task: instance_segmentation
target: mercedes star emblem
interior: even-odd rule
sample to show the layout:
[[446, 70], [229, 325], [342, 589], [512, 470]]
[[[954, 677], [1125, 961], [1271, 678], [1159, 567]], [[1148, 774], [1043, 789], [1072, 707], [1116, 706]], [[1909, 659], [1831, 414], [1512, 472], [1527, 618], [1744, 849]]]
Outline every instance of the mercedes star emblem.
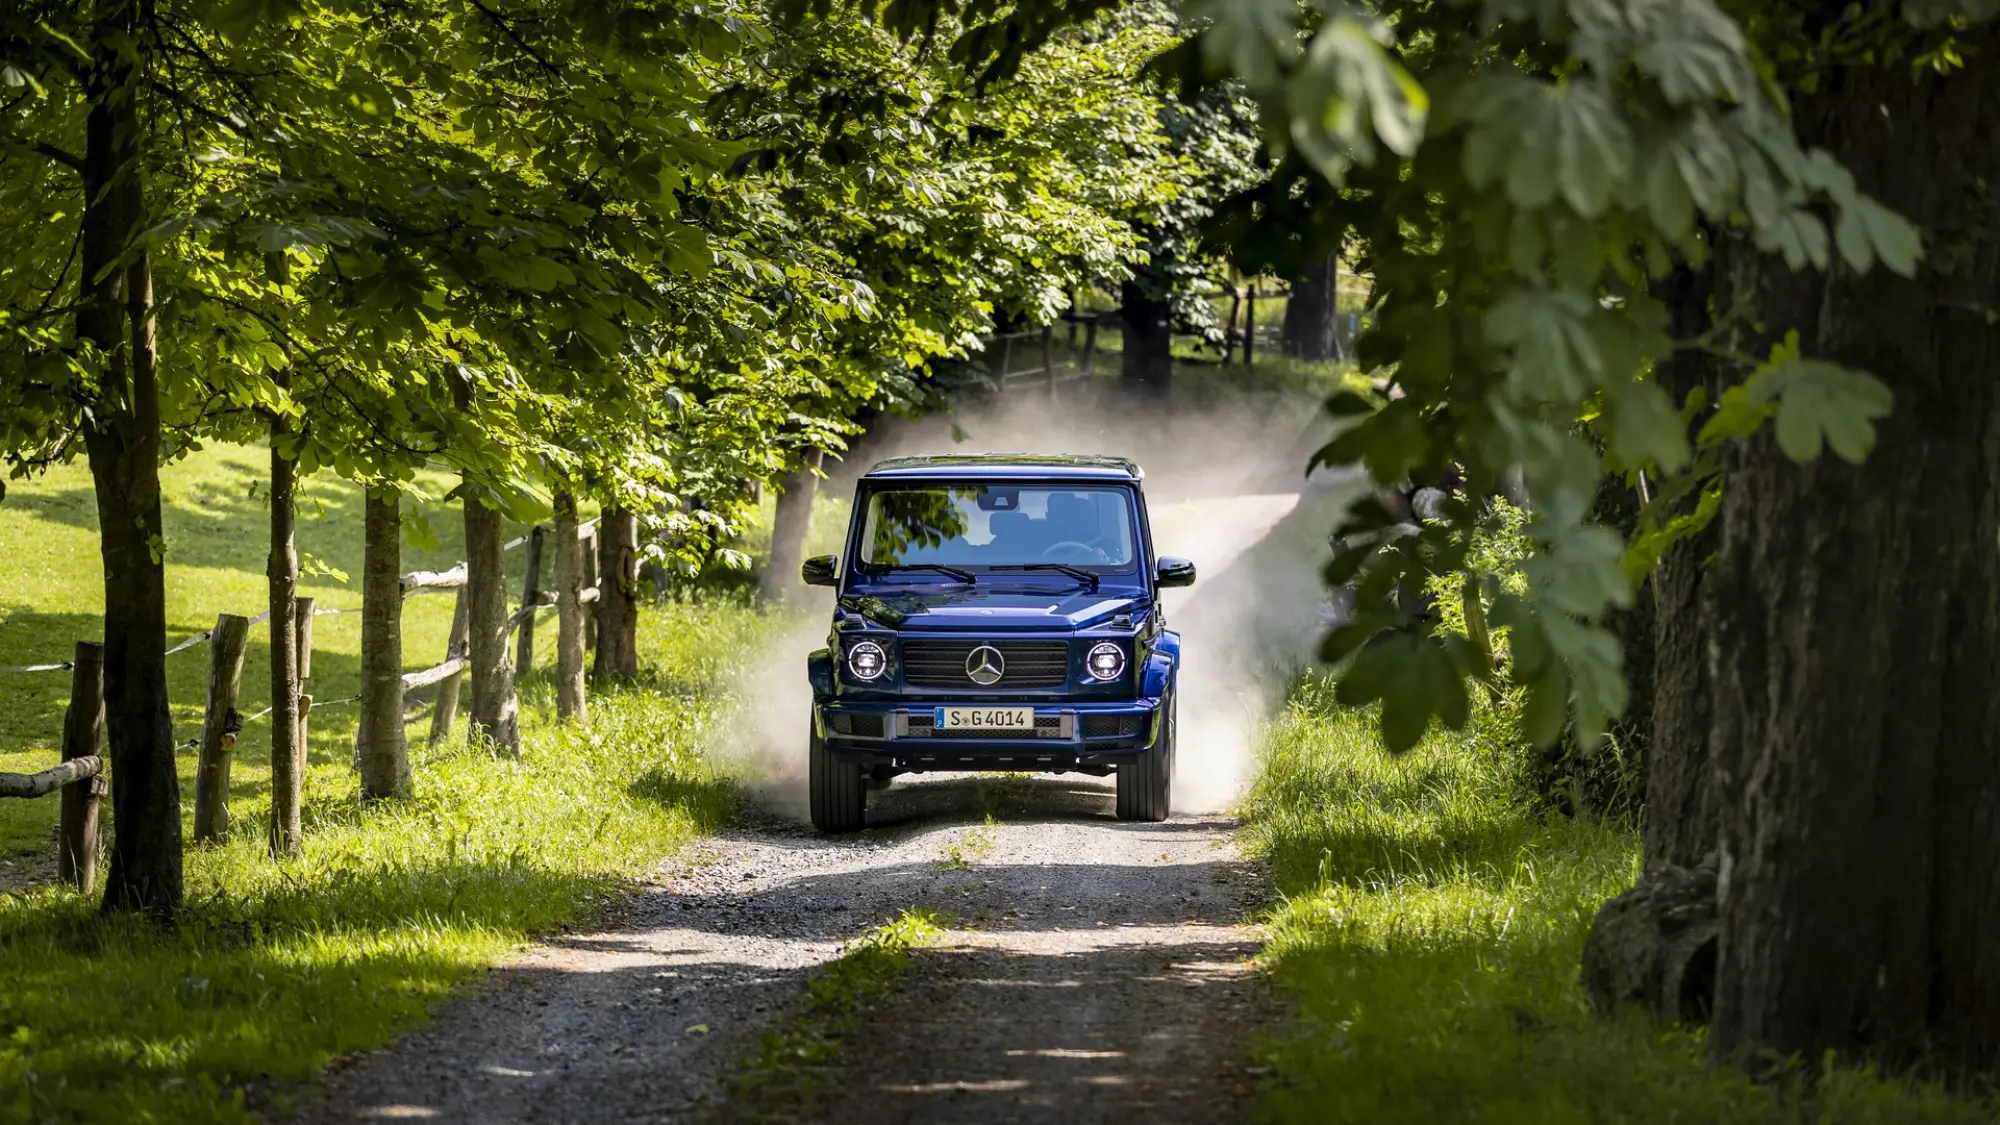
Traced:
[[968, 655], [965, 665], [966, 674], [973, 682], [982, 686], [990, 686], [1000, 681], [1004, 673], [1005, 663], [1002, 654], [990, 645], [980, 645]]

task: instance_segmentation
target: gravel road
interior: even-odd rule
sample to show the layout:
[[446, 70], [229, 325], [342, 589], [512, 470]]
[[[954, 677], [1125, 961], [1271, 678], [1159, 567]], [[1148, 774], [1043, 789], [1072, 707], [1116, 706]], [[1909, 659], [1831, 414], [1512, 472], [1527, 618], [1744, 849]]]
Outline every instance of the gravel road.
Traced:
[[300, 1123], [405, 1120], [465, 1122], [668, 1122], [719, 1109], [718, 1081], [746, 1048], [793, 1009], [811, 969], [837, 955], [843, 942], [911, 907], [927, 907], [957, 919], [938, 944], [922, 953], [865, 1038], [848, 1047], [854, 1064], [823, 1102], [821, 1120], [833, 1122], [974, 1122], [1077, 1121], [1215, 1122], [1230, 1119], [1239, 1088], [1239, 1043], [1264, 1001], [1247, 963], [1259, 936], [1243, 919], [1263, 897], [1257, 869], [1236, 852], [1223, 818], [1182, 816], [1158, 825], [1113, 821], [1108, 778], [941, 776], [901, 781], [873, 797], [870, 832], [828, 840], [776, 819], [715, 836], [662, 863], [656, 886], [627, 905], [605, 932], [552, 941], [495, 973], [485, 989], [442, 1010], [430, 1027], [330, 1075], [328, 1100], [299, 1116]]
[[[654, 885], [600, 933], [550, 942], [495, 973], [484, 991], [445, 1008], [430, 1027], [331, 1076], [329, 1098], [298, 1121], [649, 1122], [732, 1119], [720, 1082], [746, 1049], [795, 1010], [812, 969], [837, 956], [844, 942], [915, 906], [957, 919], [939, 942], [918, 954], [896, 993], [848, 1046], [849, 1066], [820, 1102], [817, 1120], [865, 1125], [917, 1122], [1211, 1123], [1232, 1120], [1241, 1101], [1243, 1036], [1268, 1015], [1260, 982], [1247, 965], [1261, 938], [1244, 920], [1265, 897], [1259, 870], [1237, 852], [1225, 816], [1182, 813], [1160, 825], [1114, 821], [1110, 778], [939, 776], [902, 780], [871, 797], [870, 831], [846, 839], [819, 838], [784, 817], [763, 817], [662, 861]], [[1260, 661], [1301, 646], [1320, 592], [1315, 564], [1338, 488], [1293, 493], [1176, 498], [1153, 506], [1158, 549], [1197, 558], [1204, 577], [1194, 589], [1169, 593], [1170, 618], [1187, 639], [1176, 807], [1223, 807], [1246, 778], [1248, 728], [1263, 707], [1253, 672]], [[806, 635], [757, 679], [767, 713], [804, 717], [796, 669], [817, 636]], [[769, 734], [773, 747], [803, 745], [802, 728]], [[771, 808], [793, 804], [773, 789]]]

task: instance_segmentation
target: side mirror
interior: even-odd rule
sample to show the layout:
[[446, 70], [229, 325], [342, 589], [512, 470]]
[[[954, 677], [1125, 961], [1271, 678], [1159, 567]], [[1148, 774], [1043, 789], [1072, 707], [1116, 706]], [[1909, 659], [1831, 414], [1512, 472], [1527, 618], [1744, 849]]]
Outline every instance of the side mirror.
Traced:
[[1178, 557], [1162, 556], [1157, 561], [1155, 573], [1155, 585], [1161, 588], [1191, 586], [1196, 580], [1196, 567], [1192, 561]]
[[837, 557], [832, 555], [820, 555], [805, 559], [801, 568], [802, 581], [807, 585], [831, 587], [837, 585]]

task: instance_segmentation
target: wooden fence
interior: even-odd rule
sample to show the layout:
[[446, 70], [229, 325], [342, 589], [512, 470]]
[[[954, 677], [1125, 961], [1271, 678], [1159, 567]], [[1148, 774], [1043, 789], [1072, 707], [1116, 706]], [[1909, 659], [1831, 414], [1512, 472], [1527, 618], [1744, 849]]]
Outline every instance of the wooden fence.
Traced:
[[[108, 767], [102, 751], [104, 721], [103, 646], [99, 641], [77, 642], [74, 658], [68, 662], [0, 668], [0, 672], [35, 673], [69, 670], [73, 686], [63, 728], [60, 764], [30, 775], [0, 772], [0, 798], [33, 798], [60, 793], [62, 798], [58, 836], [58, 878], [87, 894], [93, 889], [100, 848], [99, 816], [102, 799], [108, 790]], [[227, 832], [229, 782], [236, 738], [246, 725], [272, 714], [274, 706], [247, 716], [236, 708], [249, 627], [269, 619], [269, 612], [252, 617], [221, 613], [214, 628], [167, 649], [168, 656], [208, 643], [211, 662], [201, 735], [175, 748], [197, 751], [193, 841], [219, 840]], [[455, 720], [461, 681], [468, 665], [467, 565], [462, 562], [447, 571], [407, 573], [400, 582], [403, 600], [420, 595], [451, 593], [454, 598], [453, 622], [442, 662], [402, 676], [405, 692], [438, 686], [432, 706], [431, 742], [447, 738]], [[507, 625], [511, 635], [517, 629], [517, 668], [532, 665], [536, 612], [556, 606], [553, 593], [541, 587], [542, 545], [548, 530], [539, 525], [504, 547], [527, 547], [522, 603]], [[315, 704], [306, 687], [311, 673], [312, 621], [315, 616], [360, 612], [358, 608], [317, 608], [312, 597], [298, 597], [299, 653], [296, 688], [299, 698], [300, 745], [305, 745], [307, 719]], [[584, 571], [581, 603], [592, 607], [600, 598], [596, 521], [578, 527]], [[586, 646], [594, 642], [595, 613], [585, 612]], [[319, 703], [320, 707], [357, 703], [358, 696]], [[406, 723], [422, 716], [421, 707], [404, 715]]]
[[58, 876], [87, 894], [94, 885], [99, 853], [99, 816], [101, 801], [107, 789], [101, 746], [104, 726], [103, 647], [100, 642], [78, 642], [68, 667], [72, 675], [71, 698], [65, 715], [60, 765], [32, 774], [0, 773], [0, 797], [36, 798], [60, 792], [61, 802], [58, 836]]

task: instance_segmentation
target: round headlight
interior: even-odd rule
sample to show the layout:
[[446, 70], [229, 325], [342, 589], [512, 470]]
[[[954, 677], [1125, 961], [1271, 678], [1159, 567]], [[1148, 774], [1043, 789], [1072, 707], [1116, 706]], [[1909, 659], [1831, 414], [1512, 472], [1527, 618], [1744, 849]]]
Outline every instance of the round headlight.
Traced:
[[1108, 681], [1117, 678], [1123, 671], [1125, 664], [1125, 657], [1123, 649], [1115, 644], [1106, 641], [1095, 646], [1088, 652], [1086, 664], [1089, 675], [1095, 680]]
[[872, 681], [882, 676], [887, 668], [886, 653], [882, 646], [872, 641], [861, 641], [848, 649], [847, 660], [849, 671], [859, 680]]

